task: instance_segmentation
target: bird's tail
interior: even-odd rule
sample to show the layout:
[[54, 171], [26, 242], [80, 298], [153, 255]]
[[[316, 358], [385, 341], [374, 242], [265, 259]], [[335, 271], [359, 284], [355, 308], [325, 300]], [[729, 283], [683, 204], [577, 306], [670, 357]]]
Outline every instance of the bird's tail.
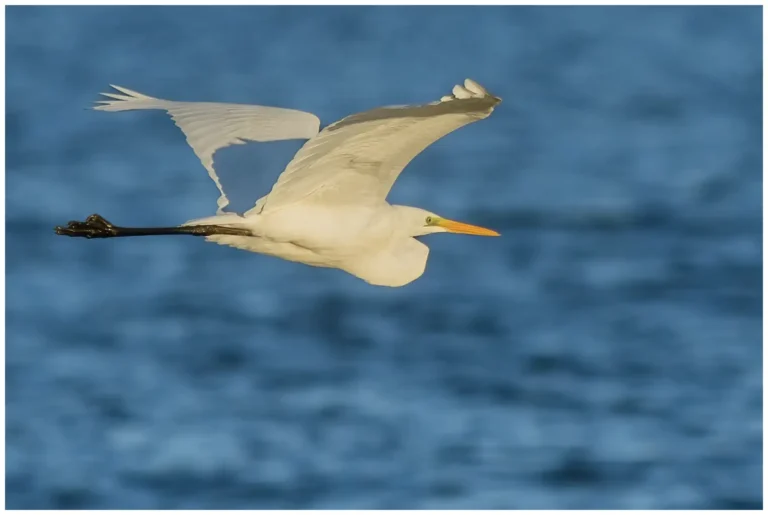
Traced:
[[114, 112], [121, 111], [149, 109], [167, 109], [175, 103], [172, 101], [155, 98], [119, 86], [109, 85], [120, 93], [99, 93], [112, 100], [102, 100], [96, 101], [93, 109], [97, 110]]

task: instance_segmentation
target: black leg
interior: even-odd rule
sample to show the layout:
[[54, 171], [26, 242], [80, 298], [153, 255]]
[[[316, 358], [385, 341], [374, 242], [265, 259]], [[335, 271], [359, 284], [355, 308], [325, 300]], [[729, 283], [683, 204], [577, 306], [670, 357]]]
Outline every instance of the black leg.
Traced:
[[246, 229], [212, 225], [146, 228], [117, 227], [96, 213], [86, 218], [85, 222], [70, 221], [66, 227], [59, 226], [55, 227], [56, 234], [73, 237], [98, 238], [138, 236], [184, 234], [198, 236], [206, 236], [220, 234], [251, 236], [251, 232]]

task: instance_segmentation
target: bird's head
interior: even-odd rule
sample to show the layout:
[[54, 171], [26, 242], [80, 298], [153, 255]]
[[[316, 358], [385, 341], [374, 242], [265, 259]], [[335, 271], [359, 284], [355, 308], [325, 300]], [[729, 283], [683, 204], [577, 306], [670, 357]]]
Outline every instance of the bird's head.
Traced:
[[454, 221], [440, 216], [434, 213], [418, 208], [403, 206], [395, 206], [397, 209], [401, 218], [402, 226], [407, 229], [408, 235], [413, 237], [436, 233], [448, 232], [451, 233], [487, 236], [500, 236], [499, 233], [493, 230], [461, 222]]

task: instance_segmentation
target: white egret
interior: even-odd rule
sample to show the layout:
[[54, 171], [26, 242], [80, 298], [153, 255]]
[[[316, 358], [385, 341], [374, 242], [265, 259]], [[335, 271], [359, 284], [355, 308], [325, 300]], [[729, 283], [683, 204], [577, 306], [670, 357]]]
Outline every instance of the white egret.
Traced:
[[[56, 227], [56, 234], [91, 238], [175, 234], [198, 235], [216, 243], [314, 266], [338, 268], [375, 285], [398, 287], [412, 282], [423, 274], [430, 249], [414, 237], [441, 232], [498, 236], [493, 230], [450, 220], [419, 208], [388, 204], [386, 197], [403, 168], [429, 145], [458, 128], [489, 116], [501, 99], [490, 94], [476, 82], [468, 79], [438, 101], [424, 105], [383, 107], [349, 116], [320, 130], [320, 121], [314, 114], [288, 109], [250, 105], [198, 102], [180, 102], [153, 98], [119, 86], [112, 86], [118, 93], [101, 93], [110, 100], [100, 100], [93, 109], [104, 111], [157, 109], [168, 111], [220, 191], [217, 215], [190, 221], [177, 227], [145, 228], [117, 227], [95, 213], [84, 222], [70, 222], [67, 227]], [[214, 153], [221, 148], [250, 141], [264, 142], [289, 139], [308, 139], [279, 177], [269, 194], [257, 200], [254, 207], [243, 214], [224, 211], [229, 202], [213, 163]]]

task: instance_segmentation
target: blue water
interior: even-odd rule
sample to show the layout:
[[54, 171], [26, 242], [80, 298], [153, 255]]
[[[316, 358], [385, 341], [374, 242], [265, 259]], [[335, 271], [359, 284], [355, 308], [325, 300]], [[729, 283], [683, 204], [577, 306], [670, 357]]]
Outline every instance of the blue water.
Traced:
[[[110, 8], [8, 7], [7, 12], [6, 492], [8, 508], [759, 508], [762, 504], [761, 8], [345, 8]], [[170, 99], [245, 102], [309, 110], [326, 122], [376, 106], [434, 101], [469, 76], [505, 100], [490, 118], [449, 135], [411, 162], [389, 200], [498, 229], [502, 239], [439, 235], [425, 238], [432, 251], [425, 276], [403, 289], [376, 288], [339, 271], [313, 268], [182, 237], [86, 241], [55, 236], [52, 227], [96, 212], [121, 225], [172, 225], [215, 212], [216, 189], [172, 122], [160, 112], [104, 113], [84, 109], [111, 83]], [[264, 194], [296, 146], [283, 145], [223, 150], [217, 158], [248, 169]]]

